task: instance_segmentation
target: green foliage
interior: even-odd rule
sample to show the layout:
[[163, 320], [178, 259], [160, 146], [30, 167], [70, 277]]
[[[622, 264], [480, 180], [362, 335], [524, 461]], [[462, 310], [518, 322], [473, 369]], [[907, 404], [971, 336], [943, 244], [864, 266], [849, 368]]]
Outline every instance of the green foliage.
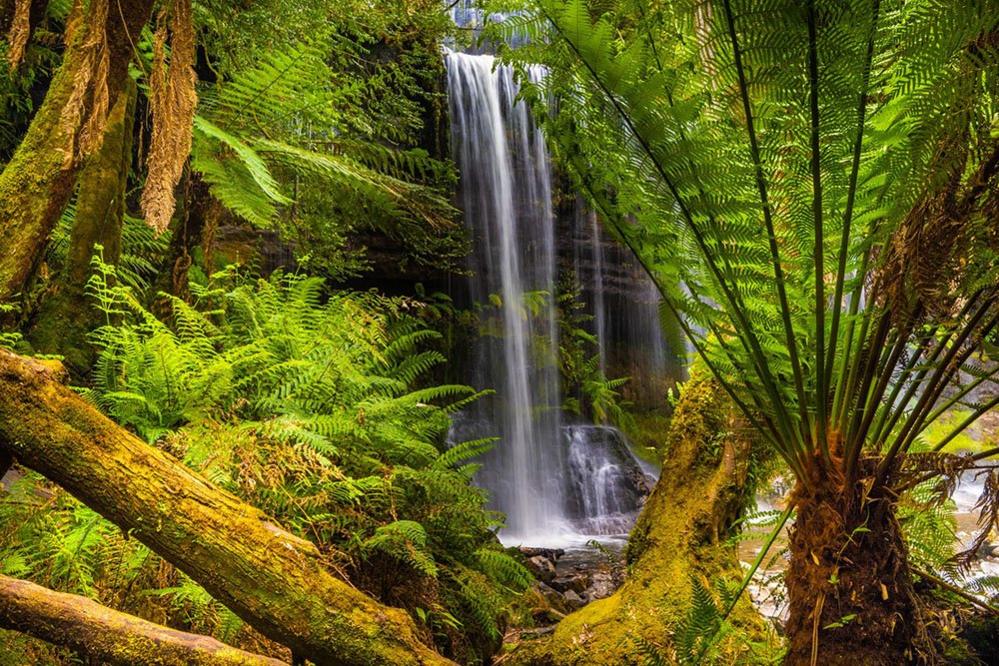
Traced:
[[[33, 39], [29, 41], [21, 64], [13, 71], [8, 65], [8, 35], [0, 34], [0, 62], [5, 63], [0, 69], [0, 157], [0, 164], [6, 163], [11, 157], [26, 129], [36, 108], [36, 100], [32, 94], [34, 88], [46, 85], [53, 75], [60, 61], [61, 42], [60, 38], [71, 3], [66, 0], [53, 0], [43, 5], [44, 13], [39, 24], [35, 26]], [[5, 11], [13, 12], [13, 5], [5, 7]]]
[[[339, 13], [329, 2], [330, 22], [317, 21], [322, 8], [302, 11], [318, 23], [309, 40], [289, 38], [238, 56], [239, 66], [227, 69], [226, 76], [200, 91], [200, 104], [194, 127], [192, 166], [209, 185], [212, 195], [229, 210], [258, 226], [279, 228], [284, 236], [310, 248], [300, 256], [312, 268], [340, 277], [357, 272], [364, 265], [362, 252], [347, 249], [347, 235], [374, 228], [404, 242], [412, 258], [439, 266], [442, 260], [457, 262], [465, 247], [447, 195], [454, 178], [450, 166], [413, 147], [423, 126], [424, 106], [433, 95], [425, 52], [443, 28], [428, 17], [410, 18], [427, 32], [415, 33], [416, 44], [387, 45], [381, 42], [406, 26], [382, 26], [380, 38], [361, 30], [348, 13]], [[394, 58], [372, 58], [373, 51], [393, 50]], [[401, 0], [400, 8], [413, 3]]]
[[432, 557], [427, 550], [427, 535], [422, 525], [416, 522], [408, 520], [399, 520], [376, 528], [374, 535], [362, 542], [362, 552], [373, 550], [381, 551], [407, 564], [420, 574], [432, 578], [437, 578], [437, 567]]
[[29, 579], [46, 587], [88, 596], [106, 605], [139, 615], [149, 612], [150, 598], [164, 599], [163, 611], [174, 624], [200, 633], [213, 634], [224, 640], [234, 640], [242, 625], [238, 619], [197, 585], [164, 563], [134, 539], [130, 539], [116, 527], [57, 487], [31, 472], [22, 472], [9, 487], [0, 504], [0, 561], [4, 575]]
[[[971, 316], [994, 305], [995, 255], [973, 230], [980, 224], [981, 191], [953, 193], [973, 197], [954, 233], [966, 233], [968, 244], [943, 246], [935, 261], [948, 266], [967, 255], [947, 293], [919, 292], [922, 304], [907, 301], [897, 281], [929, 279], [888, 268], [901, 258], [883, 249], [912, 229], [911, 209], [929, 205], [945, 188], [930, 172], [956, 172], [958, 191], [988, 165], [994, 76], [969, 82], [968, 73], [984, 66], [975, 39], [993, 28], [996, 17], [980, 3], [950, 5], [855, 2], [826, 4], [774, 3], [757, 12], [744, 3], [723, 3], [696, 20], [697, 3], [677, 3], [631, 23], [633, 8], [623, 6], [602, 16], [583, 1], [533, 3], [534, 17], [517, 28], [551, 29], [557, 48], [526, 48], [516, 59], [541, 58], [552, 69], [540, 92], [560, 99], [560, 114], [542, 118], [569, 170], [608, 223], [654, 272], [668, 304], [720, 380], [753, 422], [800, 476], [813, 450], [826, 452], [831, 438], [841, 439], [852, 458], [867, 444], [894, 439], [902, 452], [931, 419], [908, 392], [911, 365], [901, 380], [862, 382], [858, 358], [875, 348], [898, 370], [907, 370], [901, 350], [952, 351], [963, 364], [970, 354], [963, 329], [996, 322]], [[954, 369], [917, 375], [931, 392], [954, 377]], [[936, 146], [970, 134], [975, 143], [942, 157]], [[931, 14], [950, 27], [945, 36], [927, 27]], [[975, 308], [962, 308], [961, 294], [980, 294]], [[903, 404], [876, 399], [891, 394], [909, 396]], [[821, 76], [809, 77], [816, 56], [822, 61]], [[882, 407], [868, 419], [864, 409]]]
[[938, 490], [931, 484], [921, 484], [904, 498], [899, 508], [898, 516], [909, 552], [910, 562], [924, 570], [954, 572], [953, 560], [955, 552], [957, 524], [954, 515], [956, 507], [952, 500], [938, 501]]
[[[521, 85], [562, 164], [611, 232], [651, 271], [670, 319], [678, 321], [696, 351], [761, 439], [807, 488], [819, 478], [841, 478], [847, 507], [879, 494], [902, 495], [947, 470], [941, 451], [999, 402], [999, 398], [973, 399], [977, 388], [995, 383], [998, 371], [986, 341], [999, 323], [999, 250], [993, 230], [999, 147], [995, 131], [999, 16], [990, 0], [955, 3], [927, 0], [776, 1], [728, 0], [658, 4], [541, 0], [491, 3], [490, 9], [523, 9], [517, 19], [492, 29], [491, 36], [528, 35], [527, 45], [504, 53], [513, 64], [545, 63], [549, 75], [537, 85]], [[906, 514], [927, 560], [941, 553], [939, 521], [931, 512], [918, 520]], [[911, 453], [923, 446], [925, 436], [935, 462], [921, 468]], [[982, 503], [983, 515], [996, 514], [993, 499]], [[948, 424], [952, 409], [968, 414]]]
[[705, 658], [716, 643], [721, 640], [725, 631], [722, 627], [721, 611], [712, 594], [698, 578], [692, 578], [691, 583], [691, 604], [686, 616], [675, 626], [674, 644], [680, 664], [694, 664]]
[[478, 568], [485, 573], [492, 579], [499, 582], [508, 587], [518, 591], [523, 591], [531, 585], [533, 578], [528, 570], [517, 560], [506, 552], [490, 548], [481, 548], [475, 552], [475, 558], [478, 564]]
[[[478, 457], [492, 446], [491, 438], [445, 445], [451, 414], [480, 396], [466, 386], [426, 384], [429, 374], [445, 359], [434, 347], [441, 336], [420, 321], [421, 302], [366, 293], [327, 292], [320, 279], [277, 273], [269, 279], [248, 279], [231, 270], [215, 275], [206, 287], [193, 286], [194, 305], [172, 298], [170, 319], [155, 318], [97, 254], [87, 290], [108, 322], [91, 336], [100, 351], [92, 385], [82, 392], [113, 418], [258, 507], [295, 532], [317, 543], [333, 567], [382, 600], [408, 608], [436, 631], [445, 648], [482, 656], [500, 637], [511, 597], [529, 585], [531, 575], [500, 548], [493, 535], [500, 517], [484, 509], [486, 493], [471, 485]], [[174, 620], [219, 635], [234, 635], [236, 624], [199, 586], [173, 572], [169, 581], [151, 579], [160, 562], [94, 514], [56, 491], [52, 496], [66, 510], [42, 503], [26, 517], [23, 502], [0, 502], [0, 530], [16, 530], [2, 540], [7, 571], [62, 589], [116, 602], [125, 582], [133, 592], [147, 590]], [[39, 479], [32, 476], [18, 498], [38, 493]], [[110, 563], [128, 561], [134, 568], [107, 570]]]
[[[23, 340], [22, 334], [17, 330], [0, 330], [0, 349], [16, 350]], [[16, 306], [5, 303], [0, 303], [0, 318], [16, 313], [18, 309]]]
[[630, 405], [621, 396], [619, 389], [628, 382], [629, 378], [608, 379], [601, 368], [596, 336], [587, 330], [586, 325], [593, 317], [585, 313], [585, 304], [582, 299], [580, 286], [573, 276], [566, 275], [559, 281], [556, 312], [559, 340], [558, 360], [563, 389], [566, 396], [563, 407], [566, 411], [590, 418], [599, 423], [611, 423], [619, 427], [626, 428], [632, 424], [627, 409]]
[[730, 663], [733, 650], [739, 650], [739, 663], [764, 664], [775, 664], [779, 659], [766, 645], [753, 643], [726, 617], [724, 611], [734, 600], [734, 593], [724, 581], [716, 580], [714, 592], [698, 577], [692, 576], [690, 580], [690, 601], [686, 612], [673, 624], [671, 646], [666, 648], [647, 639], [636, 637], [631, 639], [635, 652], [644, 666], [658, 666], [669, 664], [696, 666], [701, 664]]
[[[125, 285], [138, 292], [146, 291], [153, 282], [160, 269], [160, 263], [169, 248], [170, 233], [158, 234], [141, 219], [126, 213], [121, 225], [121, 252], [115, 267], [115, 277]], [[74, 196], [61, 215], [57, 224], [52, 233], [45, 255], [45, 260], [50, 272], [56, 272], [65, 264], [69, 247], [71, 233], [76, 220], [76, 202]], [[97, 252], [102, 252], [103, 248], [93, 248]]]

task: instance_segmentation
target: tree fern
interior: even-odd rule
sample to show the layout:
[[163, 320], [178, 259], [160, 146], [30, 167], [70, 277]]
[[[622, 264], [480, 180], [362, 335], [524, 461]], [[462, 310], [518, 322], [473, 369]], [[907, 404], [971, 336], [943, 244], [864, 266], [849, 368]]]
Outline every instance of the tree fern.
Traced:
[[[439, 229], [453, 228], [453, 210], [438, 185], [450, 183], [451, 173], [441, 162], [430, 159], [425, 151], [400, 149], [359, 135], [354, 126], [364, 114], [354, 115], [356, 89], [341, 79], [330, 63], [329, 51], [336, 48], [330, 35], [319, 35], [313, 43], [301, 43], [259, 54], [256, 63], [233, 72], [229, 78], [203, 91], [195, 125], [192, 165], [210, 186], [213, 195], [228, 208], [258, 226], [272, 226], [283, 221], [279, 213], [293, 205], [295, 216], [323, 216], [330, 205], [350, 211], [352, 219], [344, 219], [342, 227], [360, 226], [359, 211], [364, 223], [380, 226], [396, 234], [407, 220]], [[418, 233], [418, 226], [412, 225], [406, 233]], [[313, 204], [324, 198], [320, 209]], [[289, 231], [302, 227], [291, 225]]]
[[[990, 3], [893, 2], [877, 0], [754, 3], [747, 0], [672, 3], [637, 22], [628, 21], [631, 5], [606, 10], [581, 0], [524, 3], [547, 25], [537, 41], [508, 55], [515, 61], [546, 62], [550, 73], [541, 83], [524, 87], [559, 157], [611, 232], [631, 248], [660, 288], [665, 306], [747, 419], [807, 489], [825, 469], [853, 489], [863, 475], [875, 486], [909, 490], [918, 482], [900, 471], [900, 460], [928, 428], [967, 393], [955, 385], [961, 371], [999, 321], [999, 256], [984, 235], [999, 148], [990, 130], [998, 89], [991, 71], [998, 55], [991, 36], [999, 19]], [[940, 449], [998, 402], [981, 403], [931, 446]], [[546, 100], [557, 100], [559, 114], [549, 114]]]

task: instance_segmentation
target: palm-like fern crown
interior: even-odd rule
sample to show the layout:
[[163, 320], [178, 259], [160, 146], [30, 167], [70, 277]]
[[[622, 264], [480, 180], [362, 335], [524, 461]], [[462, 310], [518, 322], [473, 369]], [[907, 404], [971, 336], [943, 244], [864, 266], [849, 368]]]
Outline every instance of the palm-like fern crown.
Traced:
[[[889, 451], [881, 471], [942, 411], [944, 388], [965, 370], [985, 383], [995, 375], [968, 362], [996, 322], [997, 265], [994, 223], [999, 142], [995, 139], [999, 44], [999, 4], [986, 0], [964, 2], [871, 0], [824, 2], [728, 0], [647, 4], [539, 1], [505, 29], [533, 31], [534, 43], [510, 57], [549, 63], [549, 77], [528, 95], [556, 101], [558, 114], [542, 114], [558, 154], [610, 226], [636, 252], [663, 291], [667, 313], [678, 318], [694, 345], [748, 417], [804, 480], [814, 455], [843, 460], [850, 475], [865, 445]], [[972, 406], [977, 415], [992, 405]]]

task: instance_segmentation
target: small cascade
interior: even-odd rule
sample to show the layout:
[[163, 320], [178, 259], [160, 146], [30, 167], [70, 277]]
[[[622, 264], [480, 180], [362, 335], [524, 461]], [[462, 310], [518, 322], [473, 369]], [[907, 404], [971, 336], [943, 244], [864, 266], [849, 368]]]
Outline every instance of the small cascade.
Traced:
[[646, 473], [631, 451], [623, 434], [617, 428], [589, 425], [574, 425], [563, 428], [567, 447], [567, 483], [566, 494], [568, 515], [579, 532], [590, 535], [618, 535], [627, 533], [633, 524], [645, 498], [651, 490], [653, 480]]
[[[481, 401], [479, 419], [492, 425], [501, 442], [486, 461], [479, 481], [492, 491], [496, 507], [507, 514], [507, 537], [527, 539], [559, 530], [563, 526], [562, 457], [559, 453], [560, 397], [556, 356], [558, 347], [553, 298], [556, 273], [556, 262], [551, 177], [547, 148], [524, 103], [516, 101], [518, 88], [510, 67], [496, 67], [494, 56], [449, 52], [447, 58], [453, 151], [461, 172], [461, 204], [475, 249], [470, 260], [469, 296], [472, 302], [493, 305], [481, 311], [486, 334], [481, 335], [473, 363], [476, 385], [496, 388], [496, 397]], [[542, 77], [543, 69], [531, 70], [531, 77]]]

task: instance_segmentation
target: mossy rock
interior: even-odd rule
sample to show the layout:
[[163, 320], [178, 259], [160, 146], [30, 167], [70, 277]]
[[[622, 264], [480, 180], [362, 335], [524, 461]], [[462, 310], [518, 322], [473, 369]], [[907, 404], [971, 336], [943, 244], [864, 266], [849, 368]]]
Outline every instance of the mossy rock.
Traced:
[[[657, 646], [663, 654], [670, 654], [670, 639], [676, 625], [688, 613], [695, 577], [709, 589], [716, 579], [738, 580], [743, 575], [733, 547], [725, 542], [745, 503], [750, 464], [749, 443], [733, 434], [739, 429], [715, 383], [697, 371], [684, 386], [666, 440], [667, 457], [661, 477], [633, 529], [627, 551], [628, 575], [623, 586], [612, 596], [594, 602], [564, 618], [551, 636], [516, 644], [507, 663], [542, 666], [618, 666], [644, 663], [641, 642]], [[766, 624], [744, 597], [730, 619], [745, 639], [764, 642], [770, 637]], [[724, 642], [720, 663], [749, 664], [747, 641], [733, 638]]]

